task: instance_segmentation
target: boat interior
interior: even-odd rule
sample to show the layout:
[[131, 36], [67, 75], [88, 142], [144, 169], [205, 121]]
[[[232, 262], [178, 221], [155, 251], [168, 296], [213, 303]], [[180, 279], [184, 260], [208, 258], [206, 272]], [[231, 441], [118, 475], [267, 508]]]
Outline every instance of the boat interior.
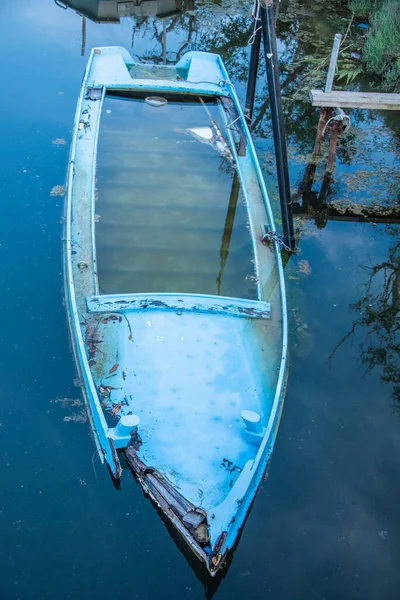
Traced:
[[[113, 93], [104, 98], [97, 152], [95, 223], [98, 293], [88, 299], [84, 332], [91, 370], [116, 448], [125, 448], [133, 425], [138, 431], [137, 455], [143, 463], [161, 473], [186, 500], [207, 511], [215, 511], [228, 498], [240, 500], [240, 477], [254, 460], [267, 427], [279, 371], [281, 332], [279, 288], [275, 274], [268, 298], [260, 299], [255, 255], [248, 210], [221, 101], [214, 97]], [[265, 248], [264, 270], [269, 273], [277, 271], [272, 249]], [[262, 203], [261, 230], [268, 222]], [[253, 184], [256, 175], [247, 169]]]
[[212, 294], [243, 298], [256, 298], [254, 253], [245, 204], [229, 148], [221, 142], [215, 128], [222, 134], [224, 127], [220, 105], [216, 98], [192, 96], [168, 98], [165, 105], [157, 106], [147, 103], [145, 96], [112, 95], [105, 98], [102, 115], [97, 158], [96, 245], [100, 293], [176, 292]]

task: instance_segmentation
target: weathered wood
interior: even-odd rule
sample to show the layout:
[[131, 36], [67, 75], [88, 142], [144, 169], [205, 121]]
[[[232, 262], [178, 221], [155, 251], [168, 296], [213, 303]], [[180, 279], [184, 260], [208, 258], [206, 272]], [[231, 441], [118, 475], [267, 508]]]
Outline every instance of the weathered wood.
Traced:
[[149, 295], [143, 294], [125, 294], [90, 296], [86, 298], [88, 311], [92, 313], [156, 310], [172, 311], [181, 314], [185, 312], [193, 312], [259, 319], [271, 319], [271, 307], [270, 303], [253, 300], [191, 294], [159, 293]]
[[388, 93], [351, 92], [339, 91], [333, 91], [329, 93], [314, 89], [310, 91], [310, 97], [313, 106], [320, 107], [362, 108], [371, 109], [394, 110], [400, 110], [400, 94]]

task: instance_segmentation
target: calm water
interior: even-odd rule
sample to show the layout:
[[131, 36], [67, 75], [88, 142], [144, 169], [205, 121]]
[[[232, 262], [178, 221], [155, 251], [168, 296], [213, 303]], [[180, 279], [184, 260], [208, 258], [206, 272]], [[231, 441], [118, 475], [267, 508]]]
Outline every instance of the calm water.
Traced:
[[[81, 58], [81, 17], [49, 0], [3, 0], [0, 6], [0, 36], [2, 52], [2, 88], [0, 120], [3, 143], [0, 185], [3, 216], [0, 240], [2, 295], [2, 399], [0, 411], [1, 468], [0, 513], [0, 598], [5, 600], [47, 598], [204, 598], [204, 582], [200, 580], [127, 470], [118, 491], [112, 486], [106, 469], [99, 464], [87, 424], [82, 421], [80, 390], [74, 386], [75, 371], [69, 347], [62, 288], [61, 235], [62, 197], [56, 195], [64, 181], [75, 106], [87, 55]], [[400, 439], [398, 335], [400, 252], [399, 226], [329, 221], [319, 230], [312, 220], [297, 221], [300, 251], [286, 266], [291, 327], [291, 371], [282, 422], [267, 482], [262, 484], [226, 577], [205, 587], [219, 599], [397, 599], [400, 594]], [[349, 15], [328, 12], [327, 2], [285, 1], [282, 6], [279, 30], [285, 88], [292, 187], [299, 185], [313, 140], [316, 114], [296, 91], [307, 68], [307, 55], [328, 53], [333, 32], [346, 29]], [[352, 130], [340, 144], [335, 173], [327, 197], [367, 202], [374, 198], [396, 201], [398, 197], [399, 116], [360, 111], [354, 114]], [[167, 19], [166, 60], [173, 62], [187, 49], [220, 49], [242, 95], [251, 26], [248, 17], [249, 4], [216, 6], [214, 11], [189, 3], [185, 15]], [[130, 19], [116, 25], [86, 23], [86, 46], [122, 44], [142, 58], [163, 62], [162, 23], [144, 15], [133, 30]], [[276, 197], [268, 106], [261, 79], [256, 111], [255, 139], [272, 198]], [[318, 196], [323, 169], [320, 165], [311, 197]], [[291, 24], [297, 18], [297, 43]], [[300, 64], [294, 76], [289, 67]]]
[[238, 179], [229, 160], [219, 154], [214, 146], [203, 141], [199, 134], [213, 134], [211, 118], [223, 132], [222, 107], [215, 102], [203, 106], [198, 99], [187, 103], [170, 99], [164, 107], [152, 107], [143, 99], [105, 97], [99, 140], [96, 213], [98, 221], [96, 225], [96, 243], [100, 289], [104, 293], [153, 292], [173, 292], [215, 294], [237, 297], [257, 297], [252, 244], [243, 196], [239, 191]]

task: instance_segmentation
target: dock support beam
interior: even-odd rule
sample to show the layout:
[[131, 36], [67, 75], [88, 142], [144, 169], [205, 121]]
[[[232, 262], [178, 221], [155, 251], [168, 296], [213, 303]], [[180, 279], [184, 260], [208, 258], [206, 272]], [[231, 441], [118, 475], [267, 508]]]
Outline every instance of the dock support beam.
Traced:
[[253, 39], [251, 46], [250, 62], [249, 73], [244, 114], [249, 123], [249, 127], [251, 126], [254, 104], [259, 60], [262, 32], [261, 21], [257, 12], [255, 16]]
[[277, 168], [282, 220], [282, 225], [285, 245], [293, 251], [295, 248], [295, 243], [291, 197], [284, 124], [280, 86], [279, 75], [279, 68], [275, 30], [275, 20], [273, 6], [273, 0], [260, 0], [260, 11], [268, 85], [271, 109], [273, 133]]

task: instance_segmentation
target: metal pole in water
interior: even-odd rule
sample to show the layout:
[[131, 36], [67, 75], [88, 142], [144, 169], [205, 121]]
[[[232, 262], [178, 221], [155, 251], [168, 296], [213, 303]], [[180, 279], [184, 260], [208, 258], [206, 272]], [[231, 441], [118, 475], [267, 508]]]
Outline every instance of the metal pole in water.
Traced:
[[336, 66], [338, 55], [342, 37], [342, 34], [335, 34], [333, 46], [330, 61], [327, 77], [325, 88], [325, 93], [330, 93], [332, 90], [333, 82]]
[[273, 7], [273, 0], [259, 0], [262, 28], [269, 94], [271, 107], [272, 121], [278, 178], [284, 240], [285, 243], [291, 250], [295, 250], [295, 243], [291, 197], [284, 124], [279, 77], [279, 68], [275, 30], [275, 23]]
[[[332, 91], [334, 75], [335, 73], [338, 55], [342, 37], [342, 34], [335, 34], [327, 77], [324, 92], [329, 93]], [[330, 109], [326, 108], [321, 108], [314, 149], [313, 154], [316, 156], [320, 154], [323, 135], [325, 129], [325, 125]]]
[[86, 42], [86, 17], [82, 16], [82, 26], [81, 45], [81, 56], [84, 56], [85, 54]]
[[255, 15], [254, 26], [254, 30], [252, 36], [253, 40], [251, 46], [249, 74], [246, 97], [244, 114], [250, 125], [252, 120], [255, 96], [259, 59], [262, 31], [261, 22], [258, 10]]
[[166, 59], [166, 43], [167, 31], [166, 20], [164, 17], [163, 22], [163, 33], [162, 38], [163, 58], [163, 63], [165, 66], [167, 62]]
[[[330, 93], [332, 90], [333, 83], [339, 51], [342, 38], [342, 34], [335, 34], [333, 46], [330, 61], [324, 93]], [[339, 133], [339, 122], [334, 122], [331, 132], [328, 161], [327, 170], [326, 169], [327, 174], [331, 174], [333, 171], [337, 144]]]

